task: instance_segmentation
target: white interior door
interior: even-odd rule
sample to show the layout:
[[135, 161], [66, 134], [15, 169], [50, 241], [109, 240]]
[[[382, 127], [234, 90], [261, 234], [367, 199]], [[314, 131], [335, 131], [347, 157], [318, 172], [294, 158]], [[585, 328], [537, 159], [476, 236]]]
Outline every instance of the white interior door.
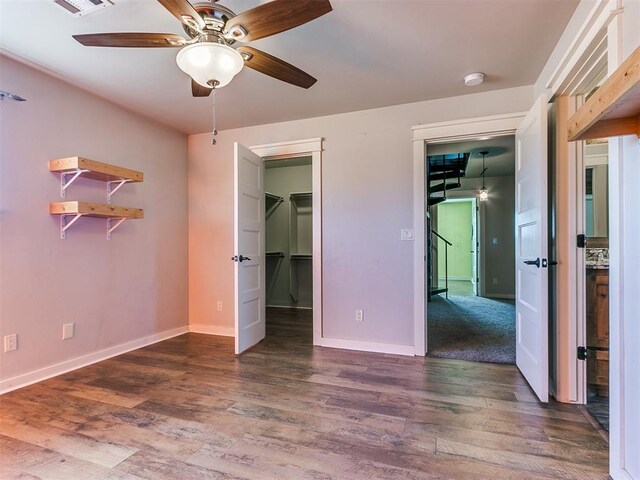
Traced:
[[239, 354], [261, 341], [265, 336], [265, 312], [264, 233], [265, 221], [264, 164], [262, 158], [240, 144], [234, 143], [234, 254], [235, 306], [235, 353]]
[[516, 316], [516, 364], [541, 401], [548, 402], [548, 265], [547, 257], [548, 243], [547, 220], [547, 106], [546, 95], [542, 94], [537, 100], [516, 132]]

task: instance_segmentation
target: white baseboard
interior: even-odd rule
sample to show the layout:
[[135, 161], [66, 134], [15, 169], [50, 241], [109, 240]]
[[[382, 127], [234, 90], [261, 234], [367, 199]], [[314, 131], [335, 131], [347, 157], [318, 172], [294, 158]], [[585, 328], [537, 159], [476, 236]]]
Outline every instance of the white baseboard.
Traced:
[[380, 343], [328, 338], [320, 338], [319, 346], [333, 348], [353, 350], [380, 353], [384, 353], [411, 356], [415, 356], [415, 347], [413, 346]]
[[505, 299], [515, 299], [515, 295], [513, 294], [486, 294], [482, 296], [486, 298]]
[[212, 325], [198, 324], [189, 324], [189, 332], [194, 333], [222, 336], [233, 337], [235, 336], [235, 331], [234, 327], [225, 327]]
[[189, 332], [189, 328], [185, 326], [162, 332], [108, 348], [79, 357], [75, 358], [31, 372], [0, 381], [0, 395], [62, 374], [72, 371], [142, 347], [184, 334]]

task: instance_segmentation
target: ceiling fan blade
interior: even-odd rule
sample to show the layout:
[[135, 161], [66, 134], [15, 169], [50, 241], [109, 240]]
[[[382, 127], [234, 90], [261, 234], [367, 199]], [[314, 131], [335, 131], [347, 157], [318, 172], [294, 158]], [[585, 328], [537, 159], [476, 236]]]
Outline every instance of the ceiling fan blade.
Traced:
[[114, 47], [179, 47], [183, 46], [187, 43], [185, 39], [177, 35], [161, 33], [103, 33], [99, 34], [87, 34], [73, 35], [73, 38], [85, 46]]
[[316, 79], [305, 72], [290, 64], [280, 59], [254, 48], [245, 46], [241, 46], [236, 49], [244, 56], [246, 66], [267, 75], [279, 80], [307, 89], [316, 83]]
[[186, 0], [158, 0], [163, 6], [179, 20], [186, 25], [200, 32], [204, 30], [205, 26], [205, 22], [190, 3]]
[[192, 78], [191, 85], [192, 91], [192, 95], [195, 97], [207, 97], [211, 94], [212, 88], [208, 88], [201, 85], [194, 80]]
[[332, 6], [328, 0], [275, 0], [244, 12], [230, 19], [225, 26], [225, 32], [235, 39], [245, 41], [251, 41], [270, 36], [290, 29], [306, 23], [332, 11]]

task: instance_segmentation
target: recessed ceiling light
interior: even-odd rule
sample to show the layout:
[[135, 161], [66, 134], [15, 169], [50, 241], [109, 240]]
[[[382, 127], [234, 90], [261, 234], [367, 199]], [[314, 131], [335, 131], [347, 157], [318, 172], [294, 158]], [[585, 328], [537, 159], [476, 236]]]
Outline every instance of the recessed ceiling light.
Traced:
[[478, 72], [474, 73], [472, 73], [465, 76], [464, 78], [464, 82], [466, 86], [475, 86], [479, 85], [484, 82], [484, 77], [485, 77], [484, 73]]

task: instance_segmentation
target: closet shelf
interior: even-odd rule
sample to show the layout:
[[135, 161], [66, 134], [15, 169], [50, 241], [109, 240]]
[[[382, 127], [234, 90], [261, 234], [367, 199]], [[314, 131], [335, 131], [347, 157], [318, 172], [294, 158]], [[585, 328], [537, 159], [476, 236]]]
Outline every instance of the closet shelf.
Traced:
[[568, 121], [568, 141], [583, 140], [633, 134], [640, 135], [640, 46], [624, 62]]
[[265, 218], [269, 218], [278, 207], [278, 206], [284, 202], [284, 198], [280, 196], [266, 192], [265, 193]]
[[290, 257], [291, 260], [299, 260], [312, 259], [312, 254], [291, 254]]
[[[139, 219], [143, 218], [143, 209], [88, 202], [76, 201], [67, 201], [65, 202], [56, 202], [50, 203], [49, 210], [50, 214], [55, 215], [60, 215], [60, 220], [61, 238], [64, 239], [67, 229], [83, 216], [107, 219], [107, 239], [110, 239], [111, 233], [117, 229], [125, 220], [132, 219]], [[112, 225], [114, 219], [118, 221]], [[67, 217], [74, 217], [68, 220]]]
[[126, 183], [136, 183], [143, 182], [144, 178], [142, 172], [137, 171], [77, 156], [53, 160], [49, 161], [49, 171], [56, 173], [60, 173], [61, 179], [61, 185], [60, 196], [64, 198], [68, 187], [79, 178], [82, 177], [105, 182], [107, 183], [107, 198], [109, 204], [113, 194]]
[[312, 192], [299, 192], [297, 193], [291, 193], [289, 197], [291, 202], [298, 206], [311, 206], [312, 198]]
[[274, 194], [268, 193], [270, 192], [265, 192], [265, 196], [266, 200], [270, 203], [274, 202], [281, 203], [284, 201], [283, 197]]
[[272, 251], [271, 252], [267, 252], [265, 253], [266, 257], [278, 257], [282, 258], [286, 255], [282, 252]]

